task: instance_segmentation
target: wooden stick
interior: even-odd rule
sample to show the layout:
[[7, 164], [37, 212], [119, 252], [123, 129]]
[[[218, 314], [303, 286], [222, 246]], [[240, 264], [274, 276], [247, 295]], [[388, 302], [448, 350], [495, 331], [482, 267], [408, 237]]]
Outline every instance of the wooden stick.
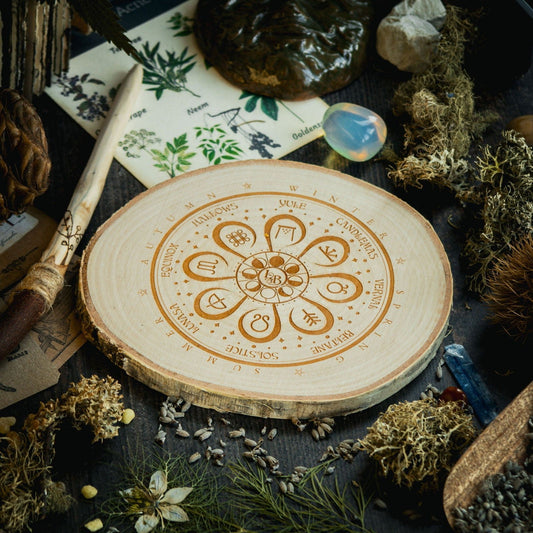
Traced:
[[123, 134], [142, 84], [143, 70], [141, 64], [136, 64], [125, 77], [122, 83], [94, 147], [88, 162], [74, 192], [66, 212], [47, 248], [42, 254], [40, 262], [32, 266], [26, 276], [12, 292], [9, 307], [0, 318], [0, 361], [11, 353], [42, 315], [49, 310], [63, 285], [65, 272], [88, 225], [102, 192], [117, 144]]

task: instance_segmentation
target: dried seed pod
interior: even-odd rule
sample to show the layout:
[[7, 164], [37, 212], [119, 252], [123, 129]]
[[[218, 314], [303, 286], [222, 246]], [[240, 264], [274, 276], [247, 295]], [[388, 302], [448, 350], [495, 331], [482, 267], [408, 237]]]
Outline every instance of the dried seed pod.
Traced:
[[180, 410], [184, 413], [188, 411], [192, 405], [191, 402], [186, 401], [183, 405], [182, 405]]
[[205, 433], [209, 431], [207, 427], [206, 429], [205, 427], [203, 428], [199, 428], [201, 429], [196, 430], [193, 436], [195, 437], [193, 438], [198, 438]]
[[176, 433], [175, 431], [176, 436], [183, 438], [187, 438], [190, 437], [190, 433], [183, 429], [182, 430], [181, 426], [177, 428]]
[[31, 103], [15, 90], [5, 88], [0, 91], [0, 223], [15, 213], [21, 213], [29, 206], [33, 204], [34, 199], [45, 192], [48, 188], [51, 163], [48, 153], [48, 144], [40, 117]]
[[228, 434], [230, 438], [237, 438], [244, 437], [245, 435], [245, 429], [241, 427], [237, 430], [233, 430], [228, 433], [230, 434]]
[[285, 494], [287, 493], [288, 489], [287, 485], [283, 480], [279, 480], [279, 487], [282, 493]]
[[245, 438], [244, 441], [245, 446], [246, 446], [250, 448], [254, 448], [258, 446], [258, 443], [254, 440], [249, 438]]
[[208, 430], [201, 434], [198, 438], [199, 441], [202, 442], [206, 440], [211, 436], [213, 432]]
[[268, 441], [269, 440], [273, 440], [276, 436], [278, 432], [279, 431], [275, 428], [271, 429], [267, 436]]
[[194, 452], [189, 458], [188, 462], [191, 464], [196, 462], [201, 459], [201, 454], [198, 452]]
[[255, 456], [255, 461], [261, 468], [266, 469], [267, 467], [267, 465], [264, 459], [259, 456]]

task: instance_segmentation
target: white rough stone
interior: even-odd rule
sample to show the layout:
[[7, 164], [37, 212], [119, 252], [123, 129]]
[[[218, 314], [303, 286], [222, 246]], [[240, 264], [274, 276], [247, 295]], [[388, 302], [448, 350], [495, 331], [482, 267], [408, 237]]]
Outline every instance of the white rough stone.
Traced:
[[389, 14], [389, 16], [393, 16], [402, 17], [408, 15], [417, 17], [430, 23], [438, 30], [440, 30], [444, 24], [446, 16], [446, 9], [441, 0], [406, 0], [396, 5]]
[[394, 65], [400, 70], [413, 73], [421, 73], [429, 67], [434, 52], [440, 38], [439, 30], [444, 23], [446, 15], [446, 9], [440, 0], [405, 0], [393, 8], [391, 12], [378, 25], [376, 43], [377, 51], [380, 56]]

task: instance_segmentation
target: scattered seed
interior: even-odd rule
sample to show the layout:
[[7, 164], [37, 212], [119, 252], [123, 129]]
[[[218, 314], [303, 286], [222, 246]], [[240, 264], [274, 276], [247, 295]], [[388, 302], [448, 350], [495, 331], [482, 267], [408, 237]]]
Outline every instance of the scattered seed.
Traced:
[[267, 426], [265, 424], [261, 430], [261, 432], [260, 432], [263, 437], [266, 434], [267, 430]]
[[282, 480], [278, 481], [280, 489], [283, 494], [286, 494], [288, 490], [287, 484]]
[[259, 456], [255, 456], [255, 461], [261, 468], [265, 469], [267, 468], [267, 464], [266, 464], [265, 460], [261, 459], [263, 458]]
[[166, 434], [165, 430], [162, 429], [162, 425], [161, 427], [160, 425], [157, 433], [154, 439], [157, 444], [163, 445], [166, 439]]
[[258, 443], [254, 440], [249, 438], [245, 438], [244, 440], [244, 444], [248, 447], [250, 448], [254, 448], [258, 446]]
[[194, 452], [189, 458], [188, 462], [191, 464], [196, 462], [201, 459], [201, 454], [198, 452]]
[[436, 378], [437, 380], [441, 380], [443, 376], [442, 366], [438, 365], [436, 371]]
[[287, 485], [287, 492], [291, 494], [294, 494], [295, 490], [294, 486], [292, 482], [288, 482]]
[[208, 439], [213, 433], [214, 432], [208, 430], [204, 432], [198, 437], [198, 439], [201, 443], [202, 442]]
[[244, 437], [245, 435], [245, 429], [241, 427], [237, 430], [233, 430], [228, 433], [230, 434], [228, 434], [230, 438], [237, 438]]
[[220, 439], [219, 438], [219, 443], [221, 447], [226, 447], [227, 444], [224, 440]]
[[202, 428], [201, 428], [196, 431], [195, 432], [193, 436], [195, 437], [193, 438], [198, 438], [205, 433], [209, 431], [208, 428], [204, 428], [206, 427]]
[[180, 427], [179, 426], [175, 433], [177, 437], [186, 438], [190, 437], [190, 433]]
[[191, 402], [187, 401], [181, 407], [181, 412], [184, 413], [188, 411], [192, 405]]
[[386, 503], [386, 502], [379, 498], [376, 498], [374, 501], [375, 506], [380, 509], [386, 510], [388, 507]]
[[267, 436], [268, 441], [269, 440], [273, 440], [276, 436], [278, 432], [279, 431], [275, 428], [271, 429]]
[[335, 470], [335, 466], [331, 465], [333, 466], [329, 466], [326, 470], [326, 474], [329, 475], [333, 474]]
[[313, 438], [315, 441], [319, 441], [320, 439], [320, 435], [317, 429], [315, 428], [314, 427], [311, 431], [311, 434]]
[[220, 420], [220, 422], [224, 425], [229, 426], [227, 425], [231, 425], [231, 422], [227, 419], [223, 417], [221, 417]]

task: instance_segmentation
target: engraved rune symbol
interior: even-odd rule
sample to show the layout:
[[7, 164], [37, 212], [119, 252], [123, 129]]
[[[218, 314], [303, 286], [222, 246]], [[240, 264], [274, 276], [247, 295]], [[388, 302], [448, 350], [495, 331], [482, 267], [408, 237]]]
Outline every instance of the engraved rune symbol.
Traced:
[[293, 241], [295, 237], [295, 232], [296, 228], [295, 226], [283, 225], [279, 224], [275, 236], [275, 238], [279, 237], [280, 233], [284, 235], [290, 235], [291, 242], [292, 241]]
[[308, 325], [313, 326], [319, 323], [320, 322], [320, 318], [319, 317], [316, 313], [310, 312], [303, 310], [303, 316], [304, 320]]
[[211, 307], [218, 310], [226, 309], [227, 307], [225, 303], [224, 302], [224, 298], [219, 297], [216, 293], [212, 293], [209, 297], [208, 299], [209, 305], [207, 305], [207, 307]]
[[215, 274], [215, 270], [217, 263], [218, 265], [218, 260], [210, 261], [205, 260], [202, 260], [198, 261], [197, 266], [198, 270], [203, 270], [208, 272], [213, 275]]
[[338, 257], [337, 252], [334, 248], [330, 248], [330, 247], [331, 246], [327, 245], [325, 247], [321, 246], [317, 247], [326, 257], [330, 262], [334, 262], [337, 258]]
[[231, 244], [235, 247], [237, 247], [245, 243], [250, 240], [249, 236], [243, 229], [239, 229], [226, 235], [226, 237]]

